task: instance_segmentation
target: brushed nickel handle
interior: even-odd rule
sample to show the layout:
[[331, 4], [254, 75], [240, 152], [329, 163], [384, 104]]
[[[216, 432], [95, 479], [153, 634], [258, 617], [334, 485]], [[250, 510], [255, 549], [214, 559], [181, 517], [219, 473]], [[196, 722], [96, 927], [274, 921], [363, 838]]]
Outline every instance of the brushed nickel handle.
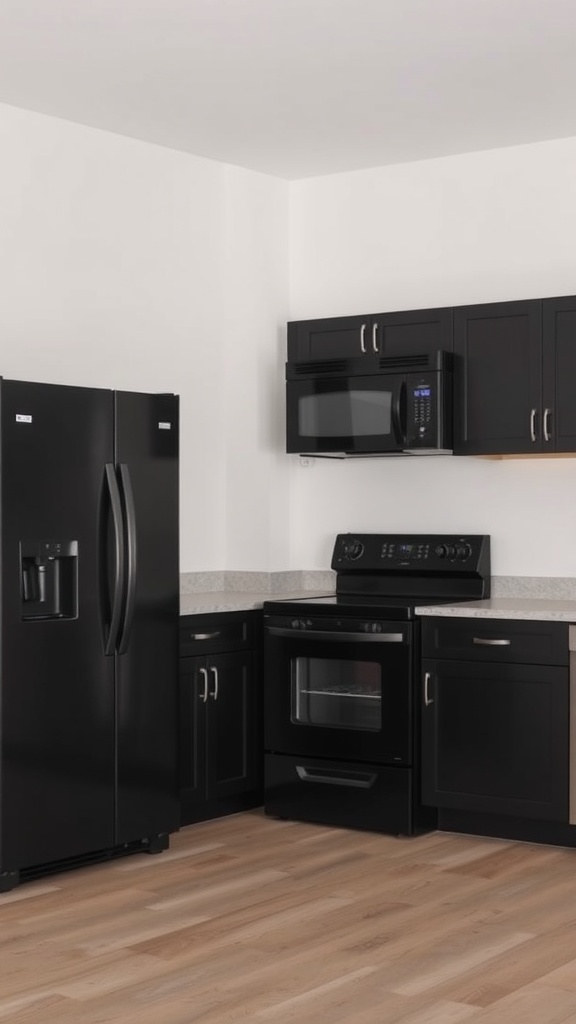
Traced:
[[362, 353], [366, 354], [365, 336], [366, 328], [366, 323], [362, 323], [360, 330], [360, 345]]
[[203, 703], [207, 703], [208, 697], [208, 674], [207, 669], [203, 667], [199, 669], [199, 673], [203, 678], [204, 682], [203, 691], [199, 696], [199, 698]]
[[378, 323], [374, 323], [372, 329], [372, 345], [374, 353], [378, 353], [377, 335], [378, 327]]
[[434, 699], [429, 697], [429, 685], [431, 677], [431, 672], [426, 672], [424, 676], [424, 703], [426, 707], [427, 707], [434, 703]]
[[552, 412], [552, 408], [546, 408], [544, 411], [543, 425], [544, 437], [545, 441], [549, 442], [552, 438], [552, 434], [550, 428], [550, 423]]
[[216, 667], [210, 666], [210, 671], [213, 675], [214, 682], [214, 686], [213, 690], [210, 694], [211, 697], [215, 702], [218, 698], [219, 682], [218, 675], [218, 671]]
[[535, 428], [537, 409], [533, 408], [530, 414], [530, 435], [532, 442], [536, 442], [536, 428]]
[[208, 633], [190, 633], [190, 639], [197, 641], [204, 641], [218, 638], [221, 634], [220, 631], [216, 631]]
[[512, 643], [510, 639], [491, 639], [485, 638], [473, 637], [472, 642], [477, 645], [492, 646], [508, 646]]

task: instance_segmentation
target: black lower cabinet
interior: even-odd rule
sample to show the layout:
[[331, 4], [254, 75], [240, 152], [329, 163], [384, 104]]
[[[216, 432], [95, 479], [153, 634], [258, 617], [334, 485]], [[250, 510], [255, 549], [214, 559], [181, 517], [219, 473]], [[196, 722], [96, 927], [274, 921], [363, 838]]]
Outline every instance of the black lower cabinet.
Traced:
[[[568, 823], [569, 793], [569, 681], [567, 627], [555, 623], [543, 628], [542, 624], [454, 620], [428, 621], [424, 629], [424, 647], [422, 701], [422, 802], [435, 807], [505, 817], [511, 816]], [[450, 642], [461, 656], [469, 643], [469, 660], [446, 659]], [[544, 655], [565, 664], [537, 664], [539, 644]], [[426, 655], [442, 652], [443, 658], [431, 658]], [[527, 643], [523, 654], [523, 634]]]
[[181, 824], [185, 825], [261, 805], [263, 801], [262, 737], [259, 650], [255, 640], [259, 633], [255, 628], [256, 613], [246, 612], [186, 617], [182, 619], [180, 675], [180, 768]]

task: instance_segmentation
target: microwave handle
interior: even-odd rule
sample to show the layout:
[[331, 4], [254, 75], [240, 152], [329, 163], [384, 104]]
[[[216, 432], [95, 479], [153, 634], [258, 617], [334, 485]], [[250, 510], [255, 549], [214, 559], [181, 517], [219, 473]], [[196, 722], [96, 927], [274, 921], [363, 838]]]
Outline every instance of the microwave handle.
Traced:
[[398, 388], [392, 404], [392, 424], [397, 444], [406, 445], [406, 381], [403, 379]]

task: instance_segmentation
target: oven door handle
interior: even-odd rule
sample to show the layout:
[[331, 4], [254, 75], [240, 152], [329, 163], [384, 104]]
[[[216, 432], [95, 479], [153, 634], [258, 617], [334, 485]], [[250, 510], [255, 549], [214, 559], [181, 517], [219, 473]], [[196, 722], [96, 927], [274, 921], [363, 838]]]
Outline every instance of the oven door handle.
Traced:
[[384, 633], [340, 632], [309, 630], [299, 630], [268, 626], [266, 630], [267, 635], [289, 638], [328, 639], [332, 642], [351, 642], [349, 641], [388, 643], [407, 643], [404, 633]]
[[367, 789], [372, 787], [376, 780], [376, 774], [365, 772], [353, 772], [349, 773], [342, 771], [327, 769], [310, 769], [304, 766], [297, 765], [296, 770], [298, 777], [305, 782], [310, 782]]

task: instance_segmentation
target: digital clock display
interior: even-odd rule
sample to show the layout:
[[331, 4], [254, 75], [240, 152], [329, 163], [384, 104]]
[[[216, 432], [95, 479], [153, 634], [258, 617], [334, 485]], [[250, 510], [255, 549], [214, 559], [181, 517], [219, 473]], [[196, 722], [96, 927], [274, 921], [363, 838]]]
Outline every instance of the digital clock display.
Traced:
[[425, 387], [414, 388], [414, 398], [429, 398], [431, 395], [431, 389], [429, 385]]

